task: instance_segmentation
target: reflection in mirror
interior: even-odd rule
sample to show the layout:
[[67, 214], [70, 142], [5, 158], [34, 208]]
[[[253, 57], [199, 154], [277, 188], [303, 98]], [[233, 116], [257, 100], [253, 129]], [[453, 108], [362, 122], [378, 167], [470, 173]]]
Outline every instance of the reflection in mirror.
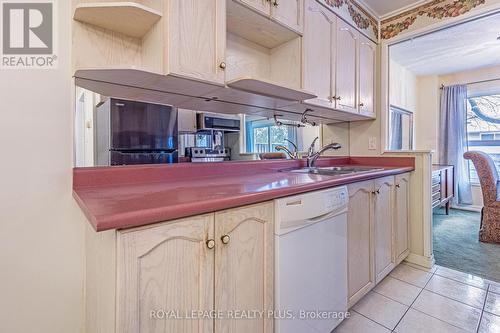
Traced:
[[76, 93], [77, 100], [75, 122], [75, 166], [104, 166], [173, 163], [178, 162], [178, 138], [177, 109], [167, 105], [161, 105], [120, 99], [101, 96], [84, 89], [77, 88]]
[[[281, 126], [277, 124], [274, 119], [269, 119], [257, 116], [245, 116], [245, 134], [243, 138], [245, 144], [244, 147], [246, 153], [253, 153], [257, 154], [275, 152], [277, 146], [283, 146], [292, 151], [296, 149], [300, 152], [306, 151], [315, 138], [320, 136], [319, 126], [313, 126], [307, 125], [302, 127], [298, 127], [299, 122], [285, 121]], [[319, 149], [319, 143], [316, 143], [316, 149]]]
[[389, 150], [413, 150], [413, 113], [407, 110], [391, 105], [389, 115]]
[[[321, 137], [321, 126], [313, 126], [297, 127], [298, 122], [283, 121], [284, 125], [278, 126], [274, 119], [251, 115], [231, 115], [179, 109], [172, 106], [125, 100], [103, 96], [77, 86], [76, 95], [74, 134], [75, 167], [110, 166], [144, 164], [160, 164], [184, 162], [220, 162], [232, 160], [259, 159], [259, 154], [277, 152], [277, 147], [281, 145], [294, 152], [294, 144], [299, 152], [305, 152], [316, 137]], [[317, 140], [316, 151], [321, 146], [321, 142]], [[290, 158], [285, 153], [282, 158]]]

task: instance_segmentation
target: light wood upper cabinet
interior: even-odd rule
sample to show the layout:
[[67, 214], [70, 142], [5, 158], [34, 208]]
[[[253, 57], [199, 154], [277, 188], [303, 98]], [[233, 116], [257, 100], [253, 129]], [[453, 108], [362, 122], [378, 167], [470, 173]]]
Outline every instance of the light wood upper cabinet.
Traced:
[[251, 9], [269, 18], [271, 18], [275, 21], [288, 28], [300, 33], [303, 31], [303, 8], [304, 0], [231, 0], [242, 4]]
[[394, 201], [394, 177], [391, 176], [375, 180], [374, 213], [375, 262], [376, 283], [380, 282], [395, 266], [395, 262], [393, 254], [393, 223]]
[[332, 62], [334, 58], [334, 45], [336, 33], [336, 16], [330, 11], [320, 4], [315, 0], [306, 0], [304, 16], [305, 16], [305, 22], [303, 42], [303, 89], [313, 92], [319, 97], [307, 102], [326, 107], [332, 107], [332, 96], [335, 83]]
[[303, 14], [304, 0], [271, 0], [271, 17], [282, 24], [298, 32], [302, 32], [304, 27]]
[[374, 181], [368, 181], [352, 184], [348, 186], [349, 199], [348, 220], [348, 302], [350, 307], [364, 296], [375, 284], [374, 266], [373, 231], [373, 202], [372, 198], [374, 189]]
[[398, 264], [408, 256], [409, 252], [409, 239], [410, 203], [410, 193], [409, 189], [410, 183], [410, 173], [395, 176], [395, 213], [394, 217], [395, 221], [395, 252], [396, 264]]
[[359, 79], [358, 90], [359, 102], [358, 104], [360, 113], [375, 117], [375, 82], [376, 60], [376, 44], [364, 36], [360, 34], [359, 41], [359, 62], [358, 66], [359, 70]]
[[225, 80], [224, 69], [220, 66], [225, 60], [226, 27], [225, 23], [226, 11], [225, 0], [171, 0], [169, 2], [168, 46], [169, 69], [171, 73], [201, 80], [223, 84]]
[[[233, 310], [257, 310], [266, 312], [273, 309], [274, 287], [274, 250], [273, 203], [266, 203], [216, 213], [215, 222], [217, 239], [215, 273], [215, 305], [216, 309], [223, 312]], [[216, 320], [215, 332], [262, 333], [273, 333], [273, 320], [264, 315], [263, 318], [248, 320], [228, 319]]]
[[194, 320], [158, 319], [151, 318], [151, 311], [188, 310], [197, 310], [208, 311], [213, 310], [214, 288], [214, 250], [207, 247], [206, 241], [214, 238], [214, 214], [208, 214], [128, 232], [120, 232], [118, 236], [117, 271], [117, 332], [128, 333], [172, 332], [201, 333], [213, 332], [213, 321], [205, 319]]
[[336, 52], [336, 73], [335, 77], [336, 83], [336, 108], [344, 111], [357, 113], [358, 109], [357, 98], [357, 50], [359, 34], [355, 29], [339, 18], [337, 21]]

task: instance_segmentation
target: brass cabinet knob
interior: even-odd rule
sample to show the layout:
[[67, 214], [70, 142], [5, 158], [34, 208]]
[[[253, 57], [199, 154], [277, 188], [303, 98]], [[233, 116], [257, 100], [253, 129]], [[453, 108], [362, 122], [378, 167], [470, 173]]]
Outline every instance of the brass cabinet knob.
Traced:
[[215, 243], [216, 244], [214, 239], [210, 239], [206, 241], [207, 248], [209, 249], [213, 249], [215, 247]]
[[372, 194], [376, 195], [380, 194], [380, 190], [375, 190], [377, 191], [373, 191]]
[[400, 184], [396, 184], [396, 186], [395, 184], [396, 188], [400, 188]]
[[341, 99], [341, 97], [340, 96], [336, 96], [335, 99], [340, 101]]
[[225, 235], [221, 237], [221, 240], [223, 244], [228, 244], [230, 241], [230, 237], [229, 235]]
[[274, 0], [273, 5], [273, 6], [278, 7], [279, 5], [278, 1], [276, 0]]
[[226, 63], [225, 62], [221, 62], [219, 66], [221, 69], [225, 69], [226, 67]]
[[364, 103], [359, 103], [359, 107], [364, 107]]

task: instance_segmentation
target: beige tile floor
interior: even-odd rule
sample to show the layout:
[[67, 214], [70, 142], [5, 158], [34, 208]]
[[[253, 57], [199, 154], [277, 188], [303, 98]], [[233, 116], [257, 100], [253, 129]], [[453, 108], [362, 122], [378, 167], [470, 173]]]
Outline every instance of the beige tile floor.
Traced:
[[350, 310], [351, 316], [335, 329], [333, 333], [367, 333], [386, 332], [409, 333], [433, 333], [461, 332], [496, 333], [500, 332], [500, 284], [468, 274], [437, 266], [429, 270], [425, 268], [403, 263], [398, 267]]

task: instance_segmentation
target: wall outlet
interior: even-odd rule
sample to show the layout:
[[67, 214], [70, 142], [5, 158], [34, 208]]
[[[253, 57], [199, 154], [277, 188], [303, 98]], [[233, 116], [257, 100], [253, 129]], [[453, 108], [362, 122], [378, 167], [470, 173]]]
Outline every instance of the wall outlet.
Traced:
[[370, 137], [369, 140], [368, 145], [368, 149], [371, 150], [376, 150], [377, 148], [377, 138], [375, 137]]

